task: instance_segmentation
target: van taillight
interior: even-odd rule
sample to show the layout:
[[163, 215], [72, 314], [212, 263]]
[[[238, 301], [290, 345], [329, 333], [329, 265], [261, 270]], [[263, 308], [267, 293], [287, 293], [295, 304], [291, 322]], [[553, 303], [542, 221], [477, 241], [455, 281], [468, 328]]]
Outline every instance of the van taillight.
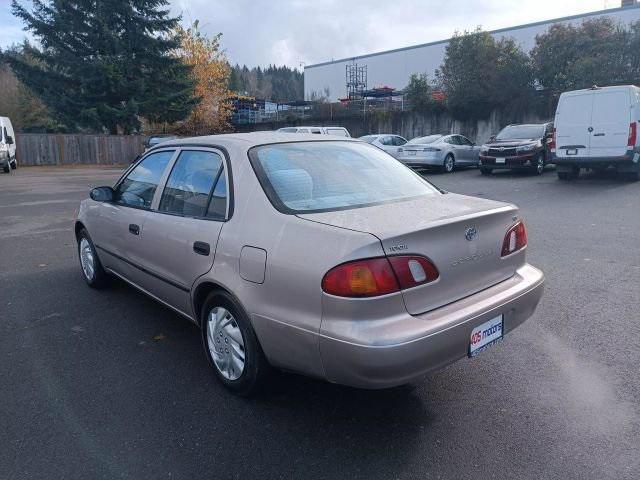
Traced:
[[505, 236], [503, 243], [501, 255], [503, 257], [507, 256], [524, 248], [527, 244], [527, 237], [526, 228], [523, 222], [520, 221], [509, 229]]
[[438, 278], [439, 274], [435, 265], [426, 258], [421, 256], [392, 256], [352, 261], [336, 266], [327, 272], [322, 281], [322, 290], [329, 294], [344, 297], [372, 297], [388, 294], [434, 281]]
[[556, 147], [556, 128], [553, 128], [552, 133], [552, 139], [549, 146], [550, 150], [555, 153]]
[[628, 140], [628, 147], [632, 148], [635, 147], [637, 138], [637, 123], [635, 122], [630, 123], [630, 124]]

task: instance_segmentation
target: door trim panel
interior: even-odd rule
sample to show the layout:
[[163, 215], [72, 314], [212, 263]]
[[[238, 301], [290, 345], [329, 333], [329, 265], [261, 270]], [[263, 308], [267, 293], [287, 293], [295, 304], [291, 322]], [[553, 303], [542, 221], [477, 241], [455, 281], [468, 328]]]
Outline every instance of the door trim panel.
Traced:
[[139, 270], [180, 290], [184, 292], [190, 293], [190, 288], [182, 284], [166, 278], [132, 261], [106, 249], [98, 245], [95, 245], [96, 248], [103, 251], [108, 254], [129, 265]]

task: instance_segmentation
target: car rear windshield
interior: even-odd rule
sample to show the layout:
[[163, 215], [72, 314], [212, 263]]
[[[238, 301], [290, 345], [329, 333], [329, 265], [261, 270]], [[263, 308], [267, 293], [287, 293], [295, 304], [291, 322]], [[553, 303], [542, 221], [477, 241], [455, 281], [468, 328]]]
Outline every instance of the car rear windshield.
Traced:
[[376, 147], [361, 142], [328, 141], [324, 142], [304, 142], [275, 144], [256, 147], [250, 150], [249, 156], [257, 176], [272, 204], [283, 213], [309, 213], [348, 209], [398, 201], [423, 196], [441, 194], [438, 190], [411, 170]]
[[432, 143], [436, 141], [441, 138], [442, 138], [442, 135], [428, 135], [430, 136], [418, 137], [413, 139], [406, 143], [413, 144], [427, 144]]
[[496, 140], [530, 139], [542, 138], [544, 135], [545, 125], [522, 125], [520, 126], [507, 126], [496, 136]]

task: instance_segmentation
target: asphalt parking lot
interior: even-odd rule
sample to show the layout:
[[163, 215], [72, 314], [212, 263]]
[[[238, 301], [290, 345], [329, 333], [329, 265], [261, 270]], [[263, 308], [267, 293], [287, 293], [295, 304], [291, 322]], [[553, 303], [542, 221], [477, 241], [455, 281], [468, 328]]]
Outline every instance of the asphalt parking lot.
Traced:
[[575, 183], [560, 183], [552, 170], [541, 177], [501, 172], [485, 178], [476, 170], [427, 175], [435, 184], [452, 191], [512, 202], [520, 206], [529, 230], [529, 261], [546, 272], [547, 291], [535, 315], [503, 342], [472, 360], [463, 360], [413, 385], [385, 391], [360, 391], [287, 374], [278, 376], [261, 397], [246, 400], [230, 395], [216, 382], [204, 359], [197, 328], [121, 282], [108, 291], [93, 291], [84, 284], [78, 265], [72, 227], [74, 211], [91, 186], [111, 184], [120, 172], [116, 169], [35, 167], [0, 177], [0, 479], [178, 478], [406, 478], [631, 479], [640, 475], [640, 184], [586, 175]]

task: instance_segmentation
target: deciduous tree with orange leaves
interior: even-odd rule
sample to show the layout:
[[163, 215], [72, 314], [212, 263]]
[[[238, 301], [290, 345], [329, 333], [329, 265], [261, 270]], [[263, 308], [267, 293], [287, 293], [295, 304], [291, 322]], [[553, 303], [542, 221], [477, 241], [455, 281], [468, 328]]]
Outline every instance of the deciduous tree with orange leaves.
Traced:
[[224, 54], [220, 48], [221, 33], [210, 37], [199, 29], [199, 23], [196, 19], [189, 28], [178, 27], [176, 33], [180, 39], [180, 47], [176, 52], [184, 63], [192, 67], [192, 73], [195, 83], [195, 94], [200, 100], [199, 104], [195, 107], [188, 118], [177, 127], [178, 133], [189, 135], [201, 135], [219, 133], [231, 130], [230, 120], [232, 113], [232, 105], [229, 99], [231, 93], [228, 89], [230, 68]]

